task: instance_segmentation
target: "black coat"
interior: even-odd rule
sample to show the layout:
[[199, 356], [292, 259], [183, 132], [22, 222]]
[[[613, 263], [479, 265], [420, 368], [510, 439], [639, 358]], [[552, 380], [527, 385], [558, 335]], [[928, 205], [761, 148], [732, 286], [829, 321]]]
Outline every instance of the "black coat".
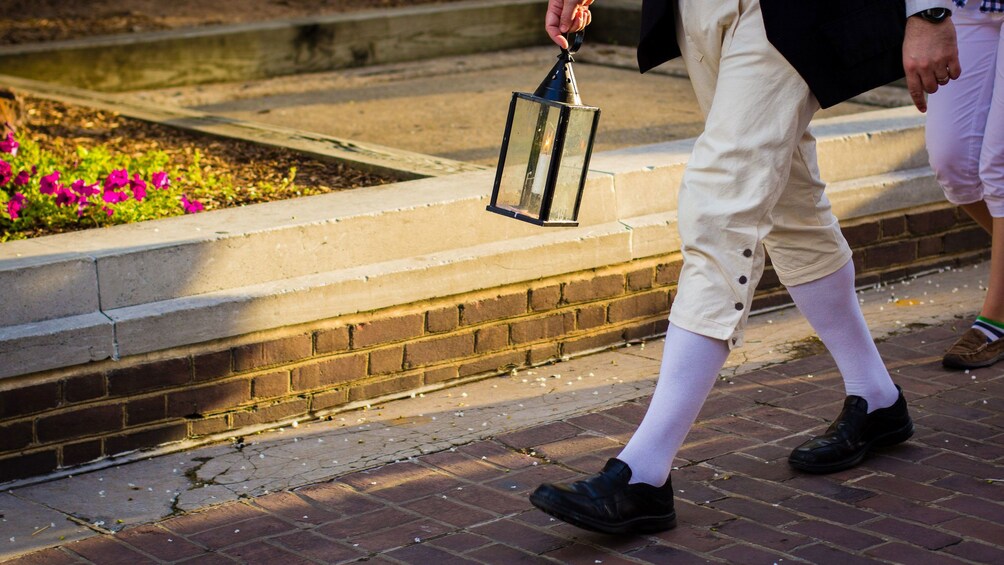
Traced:
[[[761, 0], [761, 10], [768, 39], [799, 73], [824, 109], [854, 96], [903, 77], [902, 52], [905, 24], [905, 0]], [[638, 50], [638, 61], [642, 73], [680, 55], [675, 29], [676, 0], [643, 0], [641, 35]]]

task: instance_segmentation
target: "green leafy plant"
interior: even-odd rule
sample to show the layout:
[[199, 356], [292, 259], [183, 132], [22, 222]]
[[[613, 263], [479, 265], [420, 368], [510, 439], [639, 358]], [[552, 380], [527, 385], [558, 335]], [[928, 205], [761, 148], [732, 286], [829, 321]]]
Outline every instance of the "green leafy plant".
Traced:
[[[0, 242], [42, 234], [135, 222], [213, 209], [217, 204], [246, 201], [248, 194], [240, 194], [229, 176], [216, 174], [201, 164], [202, 154], [196, 149], [187, 164], [172, 164], [170, 156], [163, 151], [153, 150], [135, 155], [115, 154], [104, 145], [89, 147], [77, 146], [72, 160], [44, 149], [21, 132], [9, 132], [0, 143]], [[269, 195], [289, 192], [295, 180], [296, 168], [291, 168], [289, 173], [277, 186], [268, 184], [257, 187], [262, 199], [268, 199]], [[251, 195], [255, 196], [255, 188], [250, 188]]]

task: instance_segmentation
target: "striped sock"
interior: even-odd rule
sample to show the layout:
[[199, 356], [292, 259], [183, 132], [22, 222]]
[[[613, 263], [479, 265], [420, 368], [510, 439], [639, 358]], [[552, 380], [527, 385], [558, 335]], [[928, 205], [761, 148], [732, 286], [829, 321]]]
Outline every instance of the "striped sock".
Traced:
[[1003, 337], [1004, 337], [1004, 323], [989, 319], [982, 316], [978, 316], [972, 327], [980, 331], [986, 335], [988, 342], [993, 342]]

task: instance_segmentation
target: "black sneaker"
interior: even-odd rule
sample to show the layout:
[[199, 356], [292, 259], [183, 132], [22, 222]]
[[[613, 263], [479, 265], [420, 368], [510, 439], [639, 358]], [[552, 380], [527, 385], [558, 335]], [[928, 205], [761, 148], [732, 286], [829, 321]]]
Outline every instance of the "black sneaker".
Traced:
[[789, 464], [794, 468], [805, 472], [819, 474], [832, 473], [853, 467], [860, 463], [872, 448], [894, 445], [905, 441], [913, 435], [914, 429], [902, 391], [897, 385], [899, 397], [892, 406], [876, 410], [869, 414], [867, 401], [860, 396], [852, 395], [846, 398], [842, 412], [823, 434], [807, 441], [793, 450], [789, 457]]
[[661, 488], [642, 483], [628, 484], [632, 473], [627, 464], [615, 458], [610, 458], [601, 472], [586, 479], [568, 484], [542, 484], [530, 496], [531, 503], [542, 511], [577, 527], [608, 534], [628, 534], [660, 532], [674, 528], [676, 523], [671, 477]]

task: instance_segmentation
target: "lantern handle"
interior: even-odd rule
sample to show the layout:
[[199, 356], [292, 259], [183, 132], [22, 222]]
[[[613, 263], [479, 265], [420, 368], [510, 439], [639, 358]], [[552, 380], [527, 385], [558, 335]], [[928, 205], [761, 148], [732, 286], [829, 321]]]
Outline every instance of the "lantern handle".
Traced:
[[571, 34], [566, 34], [566, 41], [568, 41], [569, 46], [568, 50], [562, 50], [569, 55], [574, 55], [581, 47], [584, 41], [584, 29], [583, 29]]

